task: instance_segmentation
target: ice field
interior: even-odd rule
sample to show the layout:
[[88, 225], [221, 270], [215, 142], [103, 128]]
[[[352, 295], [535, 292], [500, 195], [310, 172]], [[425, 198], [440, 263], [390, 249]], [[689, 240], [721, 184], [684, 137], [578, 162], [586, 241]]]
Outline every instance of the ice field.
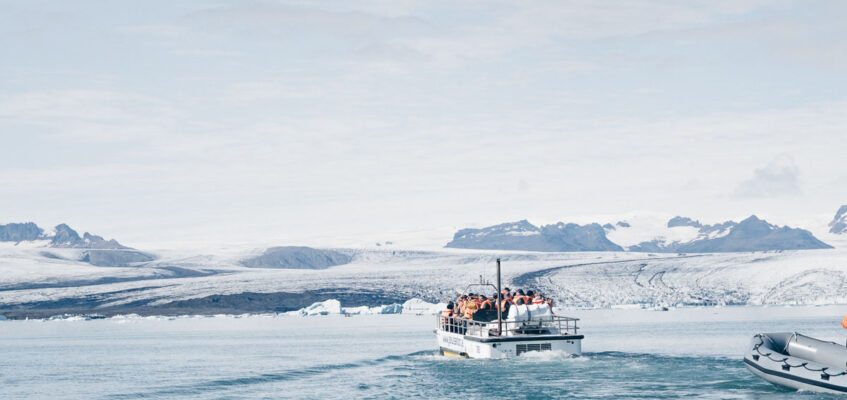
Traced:
[[[173, 302], [219, 295], [239, 295], [243, 293], [298, 293], [309, 290], [322, 290], [337, 293], [368, 291], [352, 304], [342, 306], [375, 306], [419, 298], [431, 302], [445, 301], [468, 283], [478, 281], [480, 276], [493, 280], [495, 258], [502, 258], [504, 286], [538, 289], [557, 299], [559, 307], [582, 308], [605, 308], [621, 305], [638, 304], [646, 306], [820, 304], [847, 304], [847, 251], [844, 247], [822, 250], [705, 254], [660, 254], [617, 252], [550, 253], [466, 250], [423, 250], [339, 249], [352, 255], [352, 263], [319, 270], [246, 268], [238, 261], [251, 253], [246, 250], [220, 250], [203, 254], [169, 251], [158, 252], [159, 260], [137, 267], [98, 267], [72, 260], [73, 254], [67, 254], [65, 259], [45, 257], [41, 248], [6, 245], [0, 247], [0, 309], [27, 308], [111, 310], [126, 307], [161, 307]], [[263, 311], [291, 311], [304, 306], [285, 308]], [[202, 310], [186, 310], [188, 314], [203, 314]], [[384, 296], [369, 300], [374, 295]]]

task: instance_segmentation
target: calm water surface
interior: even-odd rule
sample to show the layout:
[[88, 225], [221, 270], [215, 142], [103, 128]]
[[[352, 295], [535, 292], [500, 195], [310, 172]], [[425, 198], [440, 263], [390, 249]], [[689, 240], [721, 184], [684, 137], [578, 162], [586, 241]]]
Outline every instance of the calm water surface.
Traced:
[[0, 399], [279, 399], [292, 398], [339, 399], [427, 398], [482, 399], [614, 398], [793, 399], [842, 398], [776, 388], [747, 372], [740, 359], [749, 337], [757, 332], [794, 330], [843, 343], [847, 333], [839, 325], [843, 309], [838, 307], [776, 308], [713, 308], [672, 310], [668, 312], [633, 310], [576, 311], [568, 313], [581, 318], [585, 356], [574, 359], [561, 354], [535, 353], [507, 361], [463, 360], [445, 358], [435, 355], [434, 317], [407, 315], [297, 317], [253, 316], [243, 317], [127, 318], [87, 321], [0, 321]]

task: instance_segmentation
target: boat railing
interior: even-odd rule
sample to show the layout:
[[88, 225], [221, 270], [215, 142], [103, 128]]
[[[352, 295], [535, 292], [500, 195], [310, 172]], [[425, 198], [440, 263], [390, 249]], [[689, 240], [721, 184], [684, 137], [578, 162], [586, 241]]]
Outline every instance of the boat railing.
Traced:
[[578, 331], [577, 323], [580, 319], [562, 316], [551, 316], [523, 321], [507, 320], [502, 320], [502, 330], [498, 330], [498, 320], [487, 321], [468, 319], [456, 316], [438, 316], [438, 329], [449, 332], [481, 337], [498, 336], [547, 335], [553, 334], [562, 335], [576, 335]]

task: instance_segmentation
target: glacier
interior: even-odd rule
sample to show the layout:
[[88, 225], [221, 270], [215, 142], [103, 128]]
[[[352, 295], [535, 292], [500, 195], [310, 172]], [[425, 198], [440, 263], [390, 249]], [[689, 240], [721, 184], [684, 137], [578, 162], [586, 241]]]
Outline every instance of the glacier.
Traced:
[[504, 286], [536, 289], [554, 298], [558, 308], [606, 308], [627, 304], [649, 306], [847, 304], [847, 248], [840, 246], [833, 249], [691, 254], [613, 252], [541, 252], [451, 249], [417, 250], [394, 250], [382, 248], [331, 249], [351, 255], [350, 263], [318, 269], [249, 268], [240, 262], [257, 251], [253, 249], [209, 251], [202, 255], [193, 251], [155, 250], [156, 260], [134, 267], [102, 267], [83, 262], [74, 256], [85, 249], [51, 249], [59, 258], [42, 256], [44, 248], [35, 245], [2, 243], [0, 247], [0, 313], [8, 318], [41, 317], [69, 313], [163, 315], [269, 313], [295, 312], [316, 303], [334, 299], [348, 312], [371, 313], [371, 308], [399, 304], [411, 311], [416, 305], [403, 303], [415, 298], [432, 305], [446, 301], [475, 281], [494, 280], [495, 259], [502, 258]]

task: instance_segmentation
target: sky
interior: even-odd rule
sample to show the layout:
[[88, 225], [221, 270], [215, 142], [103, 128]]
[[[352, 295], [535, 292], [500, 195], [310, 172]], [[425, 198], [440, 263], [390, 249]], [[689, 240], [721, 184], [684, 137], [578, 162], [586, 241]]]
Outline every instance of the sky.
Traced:
[[527, 218], [534, 223], [586, 222], [642, 213], [684, 215], [710, 223], [756, 215], [778, 224], [823, 226], [847, 199], [847, 23], [847, 3], [836, 1], [404, 1], [144, 1], [0, 1], [0, 223], [34, 221], [45, 227], [63, 223], [126, 243], [170, 247], [190, 243], [270, 242], [282, 244], [343, 244], [410, 237], [426, 231], [447, 243], [455, 230]]

